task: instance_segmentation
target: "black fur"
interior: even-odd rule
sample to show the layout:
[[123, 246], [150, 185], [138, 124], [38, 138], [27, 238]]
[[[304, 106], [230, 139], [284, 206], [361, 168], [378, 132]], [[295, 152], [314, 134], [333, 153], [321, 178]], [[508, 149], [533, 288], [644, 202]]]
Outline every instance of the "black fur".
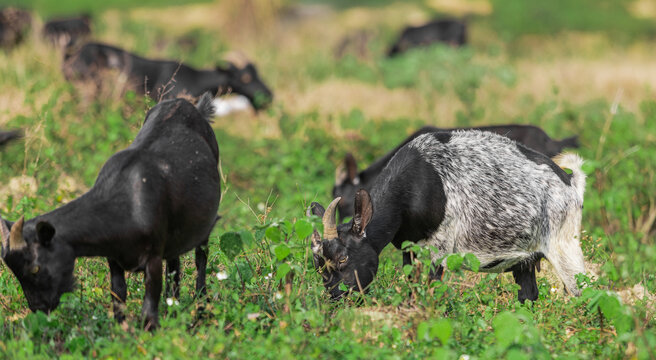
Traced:
[[544, 155], [526, 147], [522, 146], [521, 144], [517, 144], [518, 149], [525, 155], [527, 159], [539, 165], [545, 164], [549, 166], [558, 176], [566, 185], [571, 185], [571, 175], [567, 173], [552, 161]]
[[429, 45], [435, 43], [444, 43], [456, 46], [461, 46], [467, 44], [467, 26], [465, 22], [455, 19], [438, 19], [421, 26], [415, 27], [406, 27], [398, 39], [388, 52], [389, 57], [395, 56], [404, 52], [412, 48]]
[[6, 49], [10, 49], [16, 46], [22, 42], [30, 27], [31, 26], [32, 18], [29, 12], [25, 10], [11, 7], [9, 7], [0, 9], [0, 47]]
[[[335, 185], [332, 192], [333, 197], [343, 197], [338, 206], [339, 212], [339, 221], [342, 222], [347, 217], [353, 215], [353, 199], [357, 190], [361, 188], [369, 190], [382, 170], [398, 150], [417, 137], [426, 133], [443, 132], [438, 140], [442, 142], [448, 142], [449, 137], [444, 133], [459, 130], [478, 130], [492, 132], [505, 136], [547, 156], [552, 157], [560, 153], [564, 147], [578, 146], [577, 137], [572, 137], [559, 141], [551, 139], [542, 129], [531, 125], [500, 125], [482, 127], [445, 129], [429, 126], [423, 127], [406, 138], [394, 149], [378, 159], [367, 168], [358, 173], [356, 161], [351, 154], [347, 154], [345, 161], [350, 169], [347, 176], [338, 181]], [[564, 182], [570, 176], [557, 166], [553, 169], [560, 175], [565, 174]], [[532, 159], [540, 161], [548, 161], [537, 155], [530, 155]], [[554, 163], [549, 161], [550, 166]]]
[[136, 55], [119, 48], [99, 43], [89, 43], [72, 53], [67, 53], [64, 65], [64, 74], [68, 80], [92, 80], [98, 83], [104, 81], [99, 76], [101, 69], [117, 69], [129, 76], [129, 86], [140, 93], [147, 94], [155, 99], [171, 99], [185, 94], [194, 97], [198, 97], [208, 91], [215, 96], [231, 92], [243, 95], [247, 97], [255, 109], [260, 109], [270, 105], [273, 95], [269, 89], [261, 80], [254, 66], [250, 63], [241, 69], [230, 63], [225, 66], [219, 66], [211, 70], [198, 70], [177, 61], [155, 60], [147, 59]]
[[75, 257], [106, 256], [110, 267], [113, 299], [117, 321], [124, 319], [119, 306], [126, 301], [125, 271], [145, 271], [145, 293], [142, 316], [146, 329], [155, 329], [158, 325], [158, 308], [162, 286], [162, 262], [166, 260], [177, 271], [179, 255], [195, 248], [198, 268], [197, 289], [203, 293], [205, 285], [206, 246], [209, 234], [218, 218], [216, 214], [220, 198], [220, 180], [218, 172], [219, 149], [213, 131], [203, 114], [185, 99], [163, 101], [148, 112], [143, 126], [133, 142], [128, 148], [113, 155], [102, 168], [94, 185], [87, 193], [60, 208], [26, 221], [22, 233], [27, 245], [21, 249], [7, 249], [8, 239], [3, 239], [3, 259], [19, 280], [32, 310], [51, 311], [57, 307], [62, 293], [71, 291]]
[[20, 139], [23, 135], [21, 130], [14, 130], [10, 131], [0, 131], [0, 146], [2, 146], [13, 140]]
[[47, 22], [44, 26], [43, 33], [44, 37], [54, 44], [64, 46], [75, 43], [91, 34], [91, 26], [90, 28], [91, 18], [89, 15], [86, 14], [78, 17], [53, 19]]

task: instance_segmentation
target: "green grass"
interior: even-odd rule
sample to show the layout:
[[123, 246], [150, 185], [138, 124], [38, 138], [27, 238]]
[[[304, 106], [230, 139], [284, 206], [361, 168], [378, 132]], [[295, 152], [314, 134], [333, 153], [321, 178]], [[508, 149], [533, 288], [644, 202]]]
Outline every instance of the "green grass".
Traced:
[[[108, 268], [104, 259], [79, 259], [76, 266], [77, 287], [52, 314], [30, 313], [19, 284], [3, 262], [0, 266], [0, 358], [163, 358], [457, 358], [466, 353], [471, 358], [653, 358], [656, 342], [653, 298], [633, 297], [631, 303], [620, 302], [616, 294], [638, 284], [654, 294], [656, 253], [654, 221], [649, 214], [656, 211], [656, 103], [646, 89], [624, 88], [632, 96], [612, 113], [614, 99], [591, 86], [586, 97], [568, 97], [569, 83], [554, 84], [536, 97], [521, 85], [530, 74], [521, 70], [522, 55], [510, 55], [506, 46], [473, 45], [463, 49], [435, 46], [389, 61], [374, 51], [370, 59], [331, 59], [324, 44], [302, 38], [302, 33], [292, 26], [284, 36], [304, 41], [303, 53], [290, 55], [275, 44], [253, 43], [265, 55], [257, 62], [262, 78], [271, 84], [278, 98], [271, 109], [255, 115], [236, 115], [215, 121], [214, 129], [220, 146], [224, 193], [219, 212], [223, 217], [210, 237], [207, 301], [194, 299], [195, 270], [191, 253], [184, 256], [181, 297], [169, 307], [164, 298], [160, 307], [161, 329], [151, 334], [140, 329], [139, 317], [144, 288], [141, 273], [128, 276], [127, 331], [112, 321]], [[517, 286], [507, 274], [477, 274], [460, 269], [462, 263], [475, 267], [476, 260], [458, 255], [448, 259], [449, 268], [442, 282], [428, 282], [428, 249], [416, 249], [420, 260], [413, 266], [402, 268], [400, 252], [390, 248], [383, 252], [377, 277], [368, 294], [330, 303], [312, 266], [307, 235], [319, 219], [306, 219], [305, 210], [310, 201], [329, 203], [335, 168], [346, 152], [353, 152], [361, 165], [368, 165], [426, 122], [425, 111], [434, 125], [520, 122], [539, 125], [556, 139], [579, 133], [588, 181], [585, 199], [582, 245], [587, 262], [599, 270], [599, 276], [578, 279], [588, 286], [580, 299], [564, 296], [561, 283], [544, 273], [538, 274], [539, 300], [522, 305], [516, 299]], [[59, 68], [58, 53], [35, 38], [9, 53], [0, 53], [0, 83], [10, 96], [0, 94], [0, 124], [2, 128], [26, 128], [26, 140], [6, 146], [0, 153], [0, 202], [2, 218], [32, 217], [56, 208], [90, 188], [106, 158], [128, 145], [137, 133], [151, 102], [129, 94], [85, 101], [83, 91], [65, 82]], [[377, 104], [393, 101], [393, 91], [406, 91], [424, 100], [425, 109], [406, 108], [407, 115], [372, 118], [366, 104], [357, 104], [350, 111], [301, 110], [286, 102], [336, 78], [351, 84], [370, 86], [383, 94]], [[181, 57], [198, 66], [209, 66], [233, 45], [228, 34], [216, 34], [211, 30], [195, 30], [200, 47], [185, 53], [173, 40], [158, 48], [159, 40], [167, 40], [170, 29], [124, 17], [115, 31], [135, 45], [138, 52], [156, 57]], [[34, 179], [37, 188], [5, 195], [21, 176]], [[445, 119], [433, 102], [457, 104]], [[107, 23], [99, 9], [100, 33], [105, 36], [117, 24]], [[385, 49], [383, 39], [374, 39], [371, 49]], [[624, 46], [652, 46], [636, 38]], [[531, 56], [535, 71], [540, 73], [543, 64]], [[384, 22], [370, 25], [391, 34]], [[476, 29], [492, 32], [482, 20]], [[512, 108], [507, 108], [504, 96], [512, 97]], [[227, 273], [227, 279], [219, 280], [217, 273]]]

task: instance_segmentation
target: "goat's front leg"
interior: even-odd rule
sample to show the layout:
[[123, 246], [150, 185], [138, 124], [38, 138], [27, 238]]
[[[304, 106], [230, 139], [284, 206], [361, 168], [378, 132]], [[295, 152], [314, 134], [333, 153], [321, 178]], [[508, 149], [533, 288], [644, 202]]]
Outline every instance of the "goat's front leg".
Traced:
[[204, 243], [195, 248], [195, 263], [197, 271], [196, 288], [196, 297], [198, 298], [206, 296], [206, 280], [207, 254], [207, 250], [209, 238]]
[[127, 288], [125, 280], [125, 271], [117, 262], [108, 258], [111, 280], [111, 296], [113, 307], [114, 317], [118, 323], [122, 323], [126, 320], [123, 311], [125, 307], [127, 292]]
[[161, 256], [153, 256], [148, 261], [145, 268], [145, 293], [142, 310], [142, 319], [145, 330], [151, 331], [156, 329], [159, 325], [158, 318], [158, 309], [162, 286], [162, 260]]
[[436, 264], [434, 261], [431, 265], [431, 269], [429, 273], [429, 277], [431, 281], [443, 280], [444, 270], [443, 264], [442, 266], [441, 263]]
[[166, 260], [166, 281], [165, 296], [168, 297], [179, 298], [180, 270], [180, 261], [179, 257], [174, 257], [176, 258]]

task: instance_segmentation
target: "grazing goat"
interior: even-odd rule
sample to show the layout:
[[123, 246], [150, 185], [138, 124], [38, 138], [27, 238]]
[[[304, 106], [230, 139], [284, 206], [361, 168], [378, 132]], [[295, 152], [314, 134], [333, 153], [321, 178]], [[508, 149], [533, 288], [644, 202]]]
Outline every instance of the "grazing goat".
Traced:
[[32, 21], [30, 13], [24, 10], [11, 7], [0, 9], [0, 47], [3, 48], [10, 49], [17, 45], [22, 41], [30, 26]]
[[[434, 247], [439, 250], [431, 255], [439, 275], [444, 267], [437, 262], [446, 255], [454, 253], [473, 253], [481, 262], [480, 270], [486, 272], [500, 272], [511, 269], [520, 285], [519, 298], [535, 300], [538, 296], [533, 269], [540, 258], [545, 257], [551, 264], [569, 292], [577, 296], [581, 294], [574, 276], [584, 271], [584, 262], [579, 240], [581, 217], [586, 177], [581, 170], [582, 160], [572, 153], [559, 158], [559, 165], [573, 170], [569, 175], [550, 159], [507, 138], [490, 132], [471, 131], [429, 133], [419, 136], [397, 151], [377, 179], [370, 194], [362, 188], [355, 194], [353, 219], [348, 223], [336, 225], [336, 208], [340, 198], [334, 199], [325, 211], [321, 205], [313, 202], [308, 212], [323, 218], [324, 236], [315, 231], [312, 236], [312, 248], [316, 268], [322, 274], [325, 286], [333, 298], [340, 298], [345, 293], [337, 286], [342, 282], [352, 290], [366, 289], [377, 273], [379, 253], [390, 242], [400, 250], [404, 241], [420, 242]], [[410, 259], [404, 256], [404, 264]]]
[[181, 95], [188, 95], [195, 98], [209, 91], [215, 96], [232, 92], [246, 96], [256, 110], [263, 108], [269, 105], [273, 96], [267, 86], [261, 81], [255, 68], [250, 62], [240, 69], [232, 63], [228, 63], [226, 67], [217, 66], [214, 70], [198, 70], [176, 61], [152, 60], [144, 58], [112, 46], [96, 43], [87, 43], [78, 50], [65, 55], [64, 70], [65, 77], [69, 80], [93, 80], [99, 85], [103, 80], [100, 75], [103, 69], [117, 69], [128, 77], [128, 86], [139, 93], [146, 94], [156, 99], [168, 99], [177, 97]]
[[333, 198], [339, 197], [343, 198], [338, 205], [340, 223], [347, 217], [353, 215], [353, 198], [358, 189], [363, 188], [370, 191], [377, 177], [393, 156], [400, 148], [422, 134], [439, 131], [474, 130], [493, 132], [507, 137], [518, 142], [551, 158], [561, 152], [565, 147], [579, 147], [577, 136], [573, 136], [559, 141], [551, 139], [542, 129], [531, 125], [498, 125], [481, 127], [452, 129], [442, 129], [430, 126], [423, 127], [408, 137], [397, 147], [376, 161], [366, 169], [358, 173], [356, 161], [350, 153], [345, 156], [344, 164], [336, 170], [336, 182], [333, 188]]
[[91, 17], [86, 14], [78, 17], [55, 19], [49, 21], [44, 25], [43, 34], [45, 38], [55, 45], [63, 48], [64, 47], [77, 42], [91, 34], [91, 29], [90, 25]]
[[158, 308], [162, 286], [162, 262], [166, 259], [168, 269], [177, 284], [179, 277], [179, 255], [195, 248], [197, 273], [196, 291], [198, 296], [205, 294], [205, 277], [208, 237], [216, 221], [220, 197], [220, 180], [218, 170], [219, 149], [214, 133], [208, 122], [213, 111], [209, 94], [204, 94], [196, 107], [184, 99], [162, 101], [148, 112], [143, 126], [133, 142], [128, 148], [113, 155], [102, 168], [94, 185], [87, 193], [60, 208], [26, 221], [21, 217], [16, 223], [0, 220], [2, 244], [2, 258], [18, 279], [32, 311], [51, 311], [58, 306], [61, 295], [72, 290], [74, 264], [77, 257], [103, 256], [107, 258], [111, 275], [111, 287], [115, 318], [121, 323], [125, 318], [121, 309], [126, 300], [127, 290], [124, 271], [145, 271], [145, 293], [142, 311], [142, 319], [146, 329], [158, 328]]
[[0, 146], [2, 146], [11, 141], [17, 139], [21, 138], [23, 136], [21, 130], [13, 130], [11, 131], [0, 131]]
[[466, 44], [467, 40], [467, 26], [465, 22], [455, 19], [438, 19], [421, 26], [415, 27], [406, 27], [403, 31], [399, 38], [388, 51], [388, 56], [392, 57], [402, 53], [412, 48], [429, 45], [435, 43], [444, 43], [456, 46], [461, 46]]

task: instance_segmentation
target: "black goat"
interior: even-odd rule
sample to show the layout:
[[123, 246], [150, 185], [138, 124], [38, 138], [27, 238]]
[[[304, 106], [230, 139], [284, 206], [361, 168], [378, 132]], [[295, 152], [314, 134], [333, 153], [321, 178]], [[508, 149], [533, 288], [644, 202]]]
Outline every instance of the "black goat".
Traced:
[[91, 26], [90, 28], [91, 18], [89, 15], [86, 14], [78, 17], [54, 19], [49, 21], [44, 25], [43, 34], [45, 38], [55, 45], [63, 47], [77, 42], [91, 34]]
[[108, 258], [115, 318], [121, 323], [125, 318], [121, 310], [127, 293], [124, 271], [145, 271], [145, 293], [142, 313], [145, 329], [158, 328], [158, 308], [162, 286], [162, 262], [166, 260], [170, 270], [178, 270], [174, 280], [179, 278], [179, 256], [195, 247], [197, 274], [196, 290], [198, 296], [205, 294], [205, 276], [208, 237], [216, 221], [220, 197], [220, 180], [218, 170], [219, 149], [213, 131], [208, 122], [213, 111], [209, 94], [205, 94], [196, 107], [184, 99], [177, 99], [161, 102], [148, 112], [143, 126], [133, 142], [128, 148], [113, 155], [102, 168], [94, 186], [85, 194], [60, 208], [26, 221], [21, 217], [16, 223], [0, 220], [3, 259], [19, 280], [31, 310], [51, 311], [58, 306], [61, 295], [72, 290], [74, 264], [77, 257], [101, 256]]
[[2, 146], [11, 141], [17, 139], [21, 138], [23, 136], [21, 130], [13, 130], [11, 131], [0, 131], [0, 146]]
[[420, 135], [438, 131], [473, 130], [487, 131], [502, 135], [518, 142], [551, 158], [561, 152], [565, 147], [579, 147], [577, 136], [573, 136], [562, 140], [552, 140], [541, 128], [531, 125], [500, 125], [496, 126], [489, 126], [469, 128], [447, 129], [442, 129], [430, 126], [423, 127], [412, 134], [394, 149], [373, 163], [366, 169], [358, 173], [356, 161], [350, 153], [345, 156], [344, 164], [336, 170], [336, 182], [333, 188], [333, 198], [341, 197], [342, 201], [338, 204], [340, 224], [347, 217], [353, 215], [353, 198], [358, 189], [363, 188], [370, 191], [377, 177], [393, 156], [399, 149]]
[[17, 45], [22, 41], [30, 26], [32, 21], [32, 17], [28, 11], [11, 7], [0, 9], [0, 47], [10, 49]]
[[[536, 261], [543, 257], [550, 261], [569, 293], [580, 295], [574, 275], [584, 272], [584, 260], [578, 239], [585, 186], [585, 176], [581, 171], [582, 160], [574, 154], [564, 155], [555, 163], [547, 157], [500, 135], [479, 131], [457, 131], [422, 134], [397, 151], [372, 186], [371, 195], [363, 188], [354, 195], [354, 217], [349, 223], [336, 225], [336, 208], [341, 198], [334, 199], [325, 211], [321, 205], [313, 202], [308, 212], [323, 217], [324, 238], [315, 231], [312, 236], [312, 247], [316, 269], [322, 274], [326, 288], [335, 299], [345, 294], [338, 286], [342, 282], [353, 290], [365, 290], [377, 273], [379, 254], [389, 242], [400, 249], [404, 241], [422, 242], [439, 250], [431, 256], [439, 274], [443, 267], [438, 261], [446, 255], [454, 253], [473, 253], [481, 262], [480, 270], [486, 272], [513, 271], [521, 288], [518, 295], [521, 301], [538, 298], [534, 269]], [[573, 170], [571, 175], [562, 170], [559, 165]], [[410, 259], [404, 256], [404, 264]]]
[[412, 48], [429, 45], [435, 43], [444, 43], [456, 46], [461, 46], [466, 44], [467, 40], [467, 26], [465, 22], [455, 19], [438, 19], [421, 26], [415, 27], [406, 27], [401, 34], [399, 38], [389, 50], [387, 55], [390, 57], [400, 54]]
[[255, 68], [251, 63], [246, 64], [242, 69], [229, 62], [226, 67], [217, 66], [214, 70], [198, 70], [176, 61], [154, 60], [147, 59], [115, 47], [98, 43], [88, 43], [72, 53], [68, 52], [65, 56], [64, 69], [65, 77], [69, 80], [92, 80], [99, 84], [106, 80], [101, 77], [101, 70], [106, 69], [117, 69], [128, 77], [128, 86], [141, 94], [146, 94], [156, 99], [168, 99], [186, 95], [196, 98], [208, 91], [216, 96], [232, 92], [246, 96], [256, 110], [269, 106], [273, 96], [268, 87], [261, 81]]

